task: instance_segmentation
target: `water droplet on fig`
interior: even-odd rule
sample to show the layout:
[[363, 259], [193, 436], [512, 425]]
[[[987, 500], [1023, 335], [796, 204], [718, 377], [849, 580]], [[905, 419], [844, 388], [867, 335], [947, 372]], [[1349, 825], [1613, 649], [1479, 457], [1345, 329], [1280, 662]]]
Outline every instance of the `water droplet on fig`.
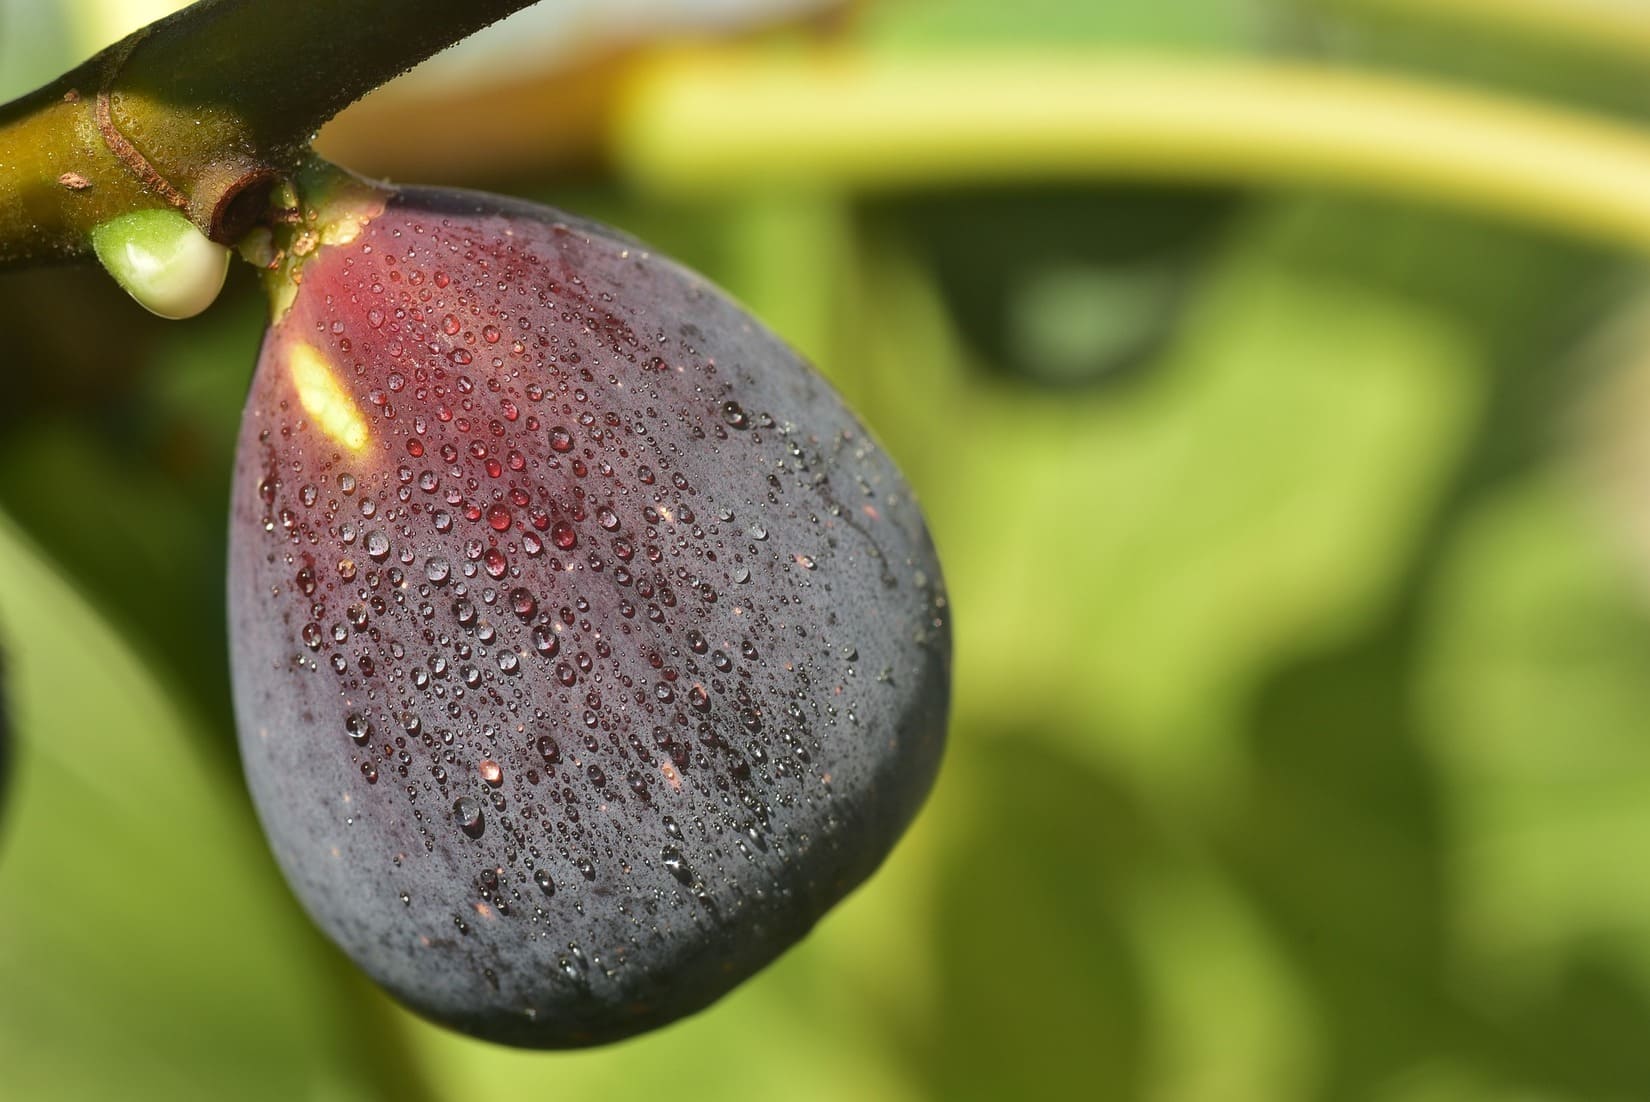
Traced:
[[481, 837], [484, 827], [482, 809], [478, 801], [468, 796], [458, 798], [453, 805], [454, 820], [463, 832], [473, 838]]

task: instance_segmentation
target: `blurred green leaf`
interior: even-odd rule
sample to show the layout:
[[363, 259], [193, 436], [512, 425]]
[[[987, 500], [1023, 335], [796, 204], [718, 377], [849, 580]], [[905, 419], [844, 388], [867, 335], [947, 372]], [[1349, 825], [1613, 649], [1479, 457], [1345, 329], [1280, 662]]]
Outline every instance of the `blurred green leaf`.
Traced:
[[[211, 722], [198, 731], [221, 763], [230, 761], [227, 657], [223, 646], [224, 534], [229, 472], [240, 412], [265, 309], [243, 281], [207, 316], [185, 324], [162, 322], [136, 309], [98, 271], [58, 272], [22, 297], [23, 311], [11, 327], [15, 347], [27, 369], [17, 386], [24, 400], [0, 412], [0, 504], [77, 584], [105, 621], [120, 631], [176, 686], [181, 708]], [[84, 296], [83, 310], [107, 310], [112, 316], [103, 340], [118, 340], [119, 348], [106, 347], [90, 336], [71, 303]], [[11, 273], [7, 284], [21, 284], [23, 273]], [[66, 292], [55, 304], [46, 291]]]
[[968, 784], [974, 812], [953, 838], [943, 858], [934, 951], [947, 964], [939, 970], [935, 1014], [921, 1051], [922, 1079], [934, 1098], [1082, 1097], [1099, 1101], [1146, 1098], [1146, 981], [1126, 927], [1127, 908], [1120, 906], [1157, 855], [1151, 831], [1128, 788], [1060, 749], [1014, 732], [985, 745], [971, 748], [966, 778], [953, 773], [947, 782]]
[[865, 329], [864, 352], [843, 382], [912, 474], [930, 512], [958, 608], [958, 711], [1012, 716], [1020, 701], [1109, 720], [1112, 743], [1082, 752], [1136, 758], [1145, 775], [1218, 771], [1222, 717], [1275, 658], [1332, 636], [1375, 607], [1390, 587], [1479, 398], [1482, 368], [1471, 340], [1438, 314], [1368, 288], [1305, 277], [1268, 245], [1286, 225], [1260, 223], [1238, 239], [1208, 280], [1162, 364], [1126, 394], [1054, 401], [1019, 388], [966, 384], [942, 365], [967, 362], [930, 290], [899, 256], [881, 252], [868, 265], [867, 296], [902, 324]]
[[[1575, 939], [1605, 936], [1618, 945], [1631, 945], [1643, 978], [1650, 979], [1650, 883], [1619, 872], [1632, 868], [1650, 837], [1650, 744], [1642, 735], [1650, 726], [1650, 614], [1622, 556], [1605, 541], [1598, 513], [1561, 472], [1547, 472], [1514, 484], [1476, 511], [1452, 546], [1430, 615], [1426, 695], [1435, 751], [1451, 779], [1451, 803], [1462, 829], [1469, 833], [1460, 871], [1467, 893], [1460, 919], [1488, 980], [1500, 976], [1512, 993], [1552, 978]], [[1508, 960], [1522, 963], [1516, 980], [1504, 971]]]
[[1231, 192], [1112, 186], [957, 189], [937, 195], [904, 196], [870, 205], [867, 234], [900, 238], [921, 256], [977, 362], [1052, 387], [1117, 380], [1157, 361], [1172, 340], [1198, 276], [1240, 207], [1240, 195]]
[[280, 883], [252, 819], [239, 778], [201, 759], [189, 721], [163, 688], [4, 517], [0, 517], [0, 629], [8, 646], [20, 754], [0, 857], [0, 1059], [9, 1098], [370, 1098], [395, 1080], [394, 1053], [332, 953], [322, 948]]

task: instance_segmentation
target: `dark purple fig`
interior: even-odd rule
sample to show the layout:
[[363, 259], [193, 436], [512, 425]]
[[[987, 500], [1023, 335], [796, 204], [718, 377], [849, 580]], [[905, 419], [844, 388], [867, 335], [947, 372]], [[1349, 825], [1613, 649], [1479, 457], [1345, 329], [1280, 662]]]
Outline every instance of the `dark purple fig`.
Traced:
[[527, 1047], [583, 1046], [622, 1038], [703, 1008], [784, 951], [881, 862], [927, 795], [941, 756], [949, 690], [949, 625], [939, 566], [910, 488], [830, 387], [788, 348], [705, 280], [608, 229], [548, 209], [476, 194], [412, 190], [358, 200], [354, 217], [316, 215], [269, 261], [284, 309], [265, 341], [245, 413], [234, 480], [229, 593], [236, 705], [247, 779], [277, 859], [312, 918], [373, 978], [419, 1013], [479, 1037]]

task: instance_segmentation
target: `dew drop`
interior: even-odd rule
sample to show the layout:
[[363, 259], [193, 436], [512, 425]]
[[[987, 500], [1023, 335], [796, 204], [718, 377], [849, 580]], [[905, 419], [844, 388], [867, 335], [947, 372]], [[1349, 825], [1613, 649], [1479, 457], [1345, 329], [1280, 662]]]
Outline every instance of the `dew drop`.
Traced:
[[559, 642], [554, 631], [541, 625], [533, 629], [532, 638], [535, 648], [544, 658], [553, 657], [559, 649]]
[[664, 846], [661, 851], [661, 861], [665, 869], [676, 879], [685, 886], [691, 885], [693, 880], [693, 872], [686, 862], [679, 849], [673, 846]]
[[471, 837], [479, 837], [484, 828], [483, 813], [479, 802], [469, 796], [457, 798], [453, 806], [454, 820], [463, 832]]
[[536, 610], [536, 601], [528, 590], [519, 587], [511, 591], [509, 598], [512, 610], [518, 617], [524, 620], [531, 620]]
[[370, 721], [360, 713], [351, 713], [345, 720], [345, 729], [350, 738], [358, 745], [364, 745], [371, 739], [373, 732], [373, 727]]

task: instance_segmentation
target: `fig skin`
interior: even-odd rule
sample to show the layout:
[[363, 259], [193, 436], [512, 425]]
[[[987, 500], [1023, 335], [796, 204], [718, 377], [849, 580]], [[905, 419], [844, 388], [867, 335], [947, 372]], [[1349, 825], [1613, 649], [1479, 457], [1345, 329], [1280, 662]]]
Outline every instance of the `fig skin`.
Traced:
[[709, 1004], [783, 952], [879, 865], [927, 797], [942, 755], [951, 676], [949, 614], [936, 555], [909, 486], [828, 384], [783, 343], [704, 279], [607, 228], [549, 209], [474, 193], [403, 189], [349, 243], [324, 246], [305, 262], [295, 297], [265, 339], [240, 431], [230, 526], [229, 621], [237, 718], [247, 781], [277, 861], [312, 919], [368, 974], [417, 1013], [477, 1037], [528, 1048], [603, 1044], [668, 1023]]

